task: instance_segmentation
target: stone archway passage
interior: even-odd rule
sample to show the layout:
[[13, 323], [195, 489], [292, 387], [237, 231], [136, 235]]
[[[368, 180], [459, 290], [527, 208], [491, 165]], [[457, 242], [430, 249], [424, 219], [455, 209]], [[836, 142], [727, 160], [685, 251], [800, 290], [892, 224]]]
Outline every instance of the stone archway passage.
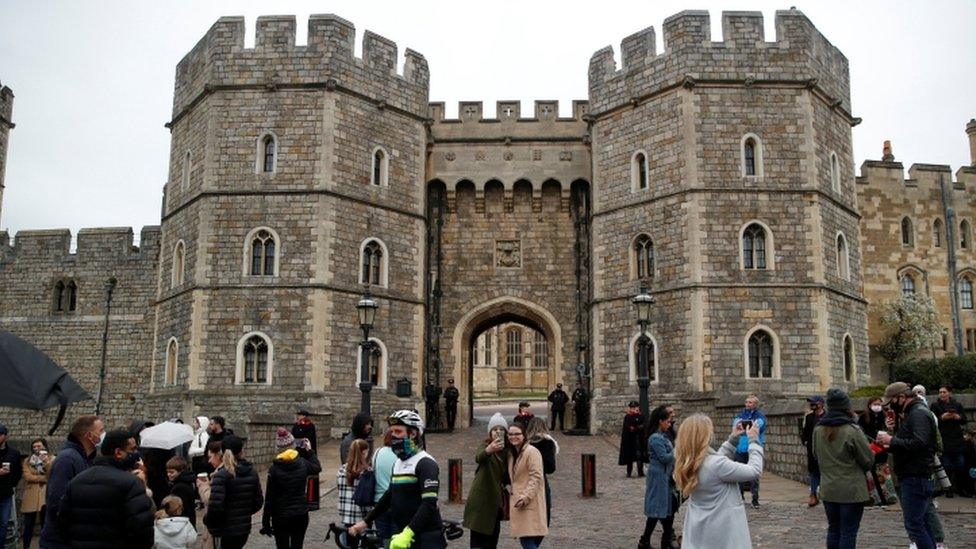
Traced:
[[470, 425], [473, 406], [472, 350], [474, 338], [486, 329], [505, 322], [515, 321], [535, 329], [543, 334], [547, 339], [550, 355], [549, 367], [550, 373], [549, 377], [552, 384], [563, 382], [562, 330], [556, 318], [545, 308], [537, 304], [521, 298], [510, 296], [504, 296], [489, 300], [471, 309], [458, 321], [453, 334], [450, 360], [454, 362], [450, 366], [457, 386], [462, 389], [461, 399], [459, 403], [459, 420], [464, 427]]

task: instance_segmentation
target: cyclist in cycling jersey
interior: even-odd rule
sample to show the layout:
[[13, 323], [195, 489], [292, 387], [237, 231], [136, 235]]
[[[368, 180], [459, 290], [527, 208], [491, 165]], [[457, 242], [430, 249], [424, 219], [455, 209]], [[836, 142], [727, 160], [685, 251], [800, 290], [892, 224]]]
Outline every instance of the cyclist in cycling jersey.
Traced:
[[418, 413], [410, 410], [399, 410], [388, 418], [392, 440], [391, 448], [397, 456], [389, 488], [365, 519], [350, 527], [348, 531], [352, 535], [359, 535], [377, 518], [389, 511], [396, 532], [389, 545], [390, 549], [439, 549], [447, 547], [443, 532], [443, 526], [437, 502], [439, 486], [439, 468], [432, 456], [422, 449], [420, 440], [423, 433], [424, 424]]

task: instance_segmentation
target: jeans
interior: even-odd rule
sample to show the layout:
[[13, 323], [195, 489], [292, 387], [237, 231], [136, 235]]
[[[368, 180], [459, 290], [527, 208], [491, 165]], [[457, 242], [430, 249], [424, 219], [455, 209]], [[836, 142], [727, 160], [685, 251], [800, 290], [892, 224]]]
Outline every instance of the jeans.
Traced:
[[9, 520], [14, 507], [14, 500], [13, 495], [0, 499], [0, 549], [5, 548], [7, 528]]
[[810, 473], [810, 494], [815, 496], [818, 494], [818, 490], [820, 486], [821, 480], [821, 475], [818, 471], [818, 473]]
[[916, 477], [904, 477], [900, 479], [899, 488], [900, 503], [902, 508], [904, 525], [909, 538], [917, 545], [918, 549], [934, 549], [935, 545], [933, 533], [926, 517], [933, 492], [931, 483], [928, 478]]
[[856, 549], [857, 536], [864, 509], [864, 503], [844, 503], [824, 502], [824, 507], [828, 522], [828, 530], [826, 540], [826, 549]]
[[944, 531], [934, 503], [934, 499], [930, 499], [926, 514], [926, 521], [932, 533], [933, 539], [937, 543], [943, 542], [945, 537]]
[[271, 523], [273, 529], [276, 549], [302, 549], [309, 522], [309, 515], [306, 513], [301, 515], [286, 517], [272, 518]]
[[531, 536], [529, 537], [522, 537], [518, 538], [522, 548], [525, 549], [538, 549], [540, 546], [545, 536]]
[[[748, 489], [751, 494], [751, 500], [754, 505], [759, 503], [759, 479], [757, 476], [756, 480], [739, 484], [740, 494], [742, 494], [744, 499], [744, 492]], [[734, 461], [741, 463], [749, 463], [749, 457], [748, 453], [735, 452]]]

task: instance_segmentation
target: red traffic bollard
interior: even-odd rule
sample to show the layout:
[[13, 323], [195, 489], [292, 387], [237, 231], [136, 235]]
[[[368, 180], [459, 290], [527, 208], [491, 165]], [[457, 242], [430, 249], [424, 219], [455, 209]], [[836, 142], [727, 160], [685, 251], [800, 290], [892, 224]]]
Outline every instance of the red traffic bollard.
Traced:
[[586, 498], [591, 498], [596, 497], [596, 458], [595, 454], [581, 454], [581, 470], [582, 490], [581, 497]]
[[449, 473], [449, 501], [452, 503], [463, 503], [462, 490], [462, 459], [449, 459], [448, 463]]

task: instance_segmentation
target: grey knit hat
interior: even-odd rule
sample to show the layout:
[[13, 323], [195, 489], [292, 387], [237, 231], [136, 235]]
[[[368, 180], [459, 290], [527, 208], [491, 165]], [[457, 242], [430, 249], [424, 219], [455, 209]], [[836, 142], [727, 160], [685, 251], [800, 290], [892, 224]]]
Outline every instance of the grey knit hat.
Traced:
[[496, 427], [508, 428], [507, 422], [501, 413], [496, 412], [489, 420], [488, 425], [488, 433], [490, 434], [492, 430]]
[[851, 401], [847, 393], [840, 389], [836, 388], [830, 388], [826, 394], [826, 404], [829, 411], [841, 411], [850, 410], [852, 406]]

